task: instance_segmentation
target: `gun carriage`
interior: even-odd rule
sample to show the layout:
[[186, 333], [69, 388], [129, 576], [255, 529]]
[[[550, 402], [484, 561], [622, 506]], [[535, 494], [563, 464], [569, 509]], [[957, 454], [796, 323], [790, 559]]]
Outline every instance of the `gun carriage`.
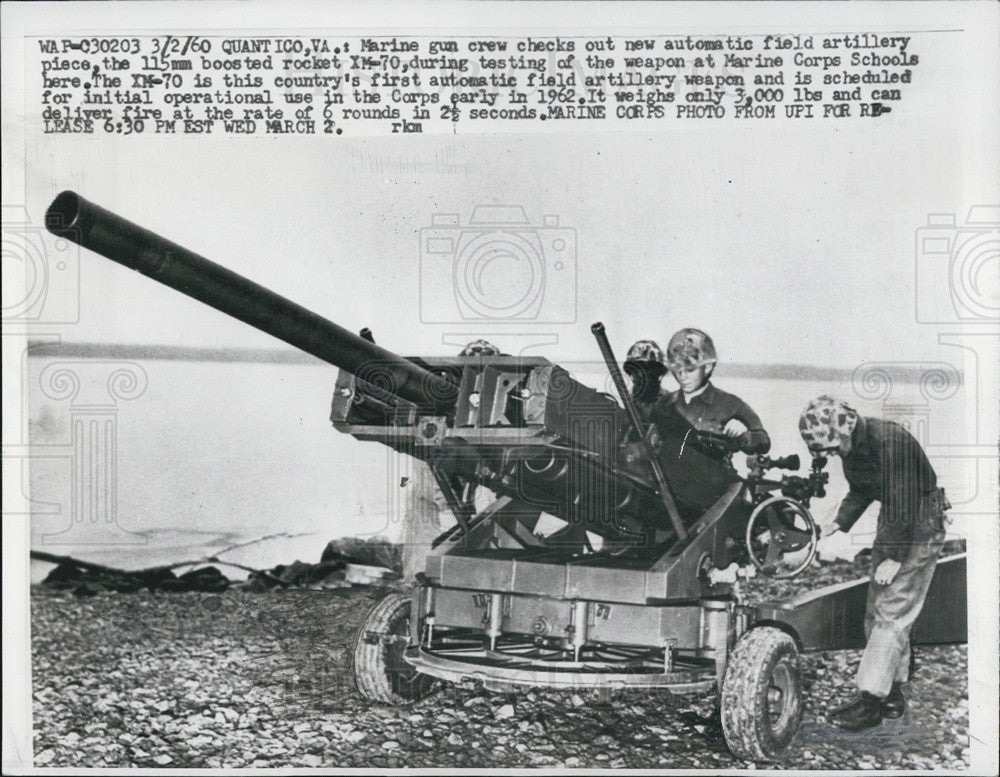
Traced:
[[[333, 394], [331, 417], [334, 428], [363, 441], [374, 441], [427, 463], [458, 523], [435, 539], [425, 570], [410, 593], [392, 593], [376, 604], [359, 633], [353, 656], [357, 688], [368, 699], [391, 704], [415, 702], [442, 681], [478, 680], [492, 690], [534, 686], [607, 690], [641, 688], [689, 694], [718, 688], [724, 733], [733, 754], [755, 760], [770, 760], [791, 742], [800, 721], [802, 703], [798, 651], [863, 645], [864, 581], [807, 594], [788, 602], [745, 604], [734, 593], [738, 568], [778, 575], [783, 554], [805, 551], [794, 575], [811, 561], [818, 537], [808, 507], [810, 498], [823, 495], [826, 476], [818, 460], [807, 477], [767, 478], [770, 468], [798, 469], [798, 457], [756, 458], [747, 477], [732, 478], [708, 510], [693, 515], [674, 499], [671, 476], [652, 454], [602, 326], [592, 328], [623, 403], [576, 381], [567, 370], [539, 356], [401, 357], [375, 344], [367, 329], [360, 336], [68, 191], [55, 198], [45, 218], [49, 230], [220, 310], [340, 368]], [[914, 642], [964, 641], [964, 560], [963, 556], [940, 563], [934, 585], [952, 597], [948, 611], [922, 615], [913, 632]], [[691, 445], [724, 446], [729, 440], [691, 429]], [[535, 531], [543, 514], [559, 520], [563, 528], [545, 537]], [[476, 495], [484, 490], [494, 496], [486, 507]]]

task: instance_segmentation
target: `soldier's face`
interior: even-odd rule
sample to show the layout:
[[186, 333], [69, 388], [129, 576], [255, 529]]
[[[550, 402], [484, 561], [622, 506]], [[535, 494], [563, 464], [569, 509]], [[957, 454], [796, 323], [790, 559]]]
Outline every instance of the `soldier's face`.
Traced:
[[663, 370], [659, 363], [625, 361], [625, 371], [632, 382], [633, 394], [648, 396], [656, 396], [659, 392]]
[[686, 393], [691, 393], [699, 389], [707, 380], [710, 374], [708, 367], [704, 365], [692, 368], [684, 365], [675, 365], [670, 366], [671, 373], [680, 386], [681, 390]]

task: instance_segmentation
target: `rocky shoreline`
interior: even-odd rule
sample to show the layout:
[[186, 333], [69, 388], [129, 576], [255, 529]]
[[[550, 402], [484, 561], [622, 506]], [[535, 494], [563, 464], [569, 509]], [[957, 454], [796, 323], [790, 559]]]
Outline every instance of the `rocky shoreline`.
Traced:
[[[500, 767], [681, 768], [724, 769], [753, 767], [729, 754], [722, 740], [702, 716], [712, 711], [712, 696], [680, 698], [660, 693], [634, 692], [608, 701], [568, 692], [542, 691], [496, 694], [471, 686], [450, 685], [417, 705], [393, 708], [366, 703], [355, 691], [347, 663], [355, 629], [378, 593], [370, 588], [261, 592], [233, 589], [220, 593], [104, 593], [84, 598], [36, 587], [31, 596], [34, 742], [35, 765], [50, 767], [371, 767], [385, 769], [407, 767], [495, 768]], [[864, 735], [841, 737], [818, 721], [827, 708], [846, 699], [860, 650], [809, 654], [802, 656], [806, 708], [799, 734], [777, 769], [963, 769], [969, 762], [966, 646], [920, 648], [915, 679], [904, 689], [910, 704], [906, 715]]]

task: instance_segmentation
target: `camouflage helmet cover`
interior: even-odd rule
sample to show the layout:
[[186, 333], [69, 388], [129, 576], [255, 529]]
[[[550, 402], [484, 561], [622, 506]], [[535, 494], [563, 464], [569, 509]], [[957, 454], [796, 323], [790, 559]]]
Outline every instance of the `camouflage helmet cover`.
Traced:
[[460, 357], [483, 356], [493, 356], [500, 355], [500, 351], [496, 346], [485, 340], [481, 339], [468, 343], [462, 350], [459, 355]]
[[663, 363], [664, 359], [664, 353], [657, 343], [651, 340], [639, 340], [632, 345], [627, 353], [626, 360], [636, 362], [650, 362]]
[[718, 359], [713, 341], [704, 331], [693, 328], [685, 328], [675, 333], [670, 339], [667, 349], [666, 360], [668, 365], [673, 369], [694, 369], [698, 367], [715, 364]]
[[799, 421], [800, 434], [811, 451], [820, 451], [840, 447], [843, 440], [850, 439], [858, 419], [858, 412], [846, 404], [828, 395], [823, 395], [812, 400], [802, 412]]

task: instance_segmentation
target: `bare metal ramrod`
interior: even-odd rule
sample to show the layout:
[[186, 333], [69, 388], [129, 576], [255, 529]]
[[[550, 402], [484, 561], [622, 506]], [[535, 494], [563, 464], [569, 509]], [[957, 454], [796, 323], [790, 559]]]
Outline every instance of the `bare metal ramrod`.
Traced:
[[377, 345], [236, 273], [200, 256], [89, 201], [71, 191], [64, 191], [55, 198], [45, 216], [49, 231], [145, 275], [280, 339], [295, 347], [354, 374], [377, 389], [379, 395], [396, 397], [423, 407], [442, 406], [453, 402], [459, 390], [455, 384]]

